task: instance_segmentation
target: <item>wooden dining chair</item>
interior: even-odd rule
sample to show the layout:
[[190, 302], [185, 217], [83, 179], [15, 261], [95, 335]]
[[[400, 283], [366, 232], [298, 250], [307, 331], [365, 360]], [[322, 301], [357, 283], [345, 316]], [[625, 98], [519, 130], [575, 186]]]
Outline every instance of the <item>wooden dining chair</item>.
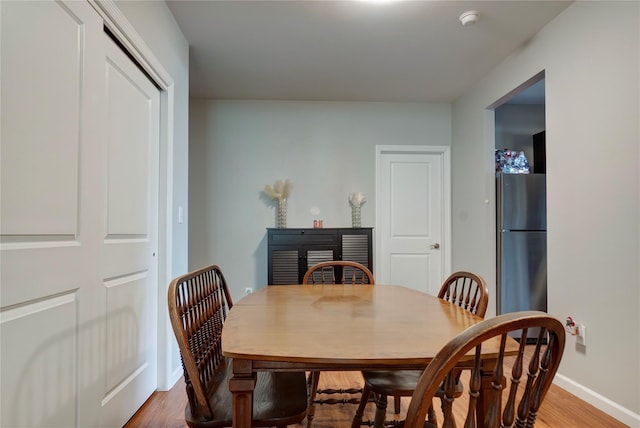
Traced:
[[[369, 284], [373, 285], [375, 283], [373, 273], [365, 266], [359, 263], [351, 261], [327, 261], [318, 263], [308, 268], [303, 278], [303, 284]], [[334, 395], [335, 394], [362, 394], [362, 388], [329, 388], [317, 390], [320, 376], [320, 371], [311, 371], [307, 379], [309, 400], [308, 402], [307, 427], [311, 427], [315, 412], [315, 404], [356, 404], [361, 400], [357, 398], [345, 399], [330, 399], [317, 400], [315, 395], [320, 394]]]
[[[218, 266], [211, 265], [178, 277], [170, 283], [168, 293], [169, 316], [178, 344], [183, 365], [188, 403], [185, 410], [185, 419], [188, 427], [232, 427], [232, 397], [228, 387], [229, 379], [232, 375], [231, 359], [222, 355], [221, 344], [222, 329], [228, 312], [233, 304], [224, 276]], [[307, 399], [305, 372], [259, 372], [253, 396], [253, 427], [283, 427], [301, 422], [306, 417]]]
[[[442, 427], [455, 427], [457, 418], [465, 420], [457, 422], [457, 426], [498, 427], [534, 427], [539, 409], [558, 369], [565, 345], [565, 332], [563, 324], [558, 320], [541, 311], [527, 311], [504, 314], [481, 322], [468, 328], [443, 347], [423, 372], [412, 396], [404, 426], [410, 428], [435, 427], [424, 420], [440, 385], [444, 386]], [[478, 420], [476, 409], [480, 406], [479, 393], [481, 386], [481, 373], [484, 369], [480, 357], [481, 347], [484, 342], [495, 337], [500, 337], [501, 345], [496, 364], [491, 373], [491, 392], [488, 397], [483, 397], [486, 410], [484, 420]], [[470, 354], [476, 356], [470, 361], [471, 371], [467, 385], [469, 399], [456, 401], [455, 385], [457, 373], [456, 365], [463, 359], [468, 359]], [[520, 342], [517, 356], [504, 357], [505, 343], [513, 336]], [[538, 339], [536, 345], [527, 345], [527, 332], [539, 330]], [[514, 359], [511, 372], [504, 373], [505, 358]]]
[[[388, 396], [394, 396], [394, 410], [395, 414], [400, 414], [400, 399], [404, 396], [408, 397], [412, 395], [422, 371], [418, 370], [378, 370], [374, 371], [363, 371], [364, 385], [361, 400], [352, 421], [352, 428], [356, 428], [362, 425], [370, 425], [369, 421], [362, 422], [365, 406], [370, 400], [371, 393], [375, 395], [376, 411], [373, 425], [378, 428], [383, 426], [386, 413], [387, 401]], [[450, 275], [443, 283], [439, 291], [438, 297], [451, 303], [461, 307], [474, 314], [484, 318], [487, 309], [489, 296], [486, 281], [480, 276], [470, 272], [459, 271]], [[429, 414], [431, 421], [435, 423], [435, 413], [432, 407]], [[457, 393], [462, 394], [462, 386], [458, 381], [457, 386]], [[444, 393], [441, 388], [436, 396], [440, 397]]]
[[303, 278], [303, 284], [374, 284], [374, 277], [372, 272], [365, 266], [359, 263], [351, 261], [324, 261], [316, 264], [308, 268]]

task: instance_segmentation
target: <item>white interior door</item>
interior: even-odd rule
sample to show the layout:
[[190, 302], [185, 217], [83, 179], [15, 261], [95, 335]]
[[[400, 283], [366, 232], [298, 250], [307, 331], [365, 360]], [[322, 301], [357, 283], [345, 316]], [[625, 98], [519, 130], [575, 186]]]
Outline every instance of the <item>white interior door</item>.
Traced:
[[101, 426], [121, 426], [157, 388], [157, 259], [159, 132], [159, 91], [115, 43], [105, 34], [106, 52], [105, 72], [106, 92], [106, 137], [103, 203], [104, 211], [101, 271], [105, 300], [106, 341], [105, 346], [105, 392], [102, 402], [103, 408]]
[[101, 323], [91, 321], [85, 316], [95, 310], [90, 301], [92, 291], [99, 281], [98, 232], [97, 228], [101, 201], [98, 187], [100, 171], [99, 155], [101, 143], [95, 120], [94, 92], [102, 87], [101, 70], [101, 50], [102, 22], [87, 2], [24, 2], [2, 1], [0, 5], [1, 56], [0, 219], [0, 336], [2, 343], [0, 350], [0, 427], [78, 427], [79, 397], [99, 388], [101, 378], [97, 364], [103, 359], [100, 350], [90, 355], [91, 363], [84, 365], [79, 348], [90, 341], [100, 342], [103, 338]]
[[376, 198], [377, 202], [377, 275], [376, 282], [402, 285], [434, 295], [438, 293], [448, 262], [448, 164], [446, 156], [448, 152], [447, 148], [411, 147], [406, 148], [390, 146], [386, 149], [379, 147], [378, 158]]
[[104, 35], [102, 20], [88, 2], [39, 1], [35, 2], [0, 1], [1, 80], [0, 105], [0, 265], [0, 427], [26, 427], [121, 426], [156, 388], [157, 295], [156, 282], [158, 167], [158, 91]]

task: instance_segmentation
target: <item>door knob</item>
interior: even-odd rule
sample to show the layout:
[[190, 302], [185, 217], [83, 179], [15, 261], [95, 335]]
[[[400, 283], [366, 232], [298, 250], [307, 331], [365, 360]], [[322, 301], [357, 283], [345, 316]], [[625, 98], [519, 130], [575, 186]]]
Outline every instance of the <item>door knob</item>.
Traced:
[[432, 245], [429, 247], [432, 249], [438, 249], [440, 248], [440, 244], [438, 243], [436, 243]]

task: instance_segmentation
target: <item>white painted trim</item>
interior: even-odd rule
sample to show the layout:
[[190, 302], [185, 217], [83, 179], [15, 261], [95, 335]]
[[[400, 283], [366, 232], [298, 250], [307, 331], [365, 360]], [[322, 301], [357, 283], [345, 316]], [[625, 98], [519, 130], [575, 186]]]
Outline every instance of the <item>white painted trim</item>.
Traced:
[[166, 297], [170, 280], [175, 276], [173, 272], [173, 240], [174, 200], [173, 193], [174, 171], [174, 123], [175, 87], [173, 83], [161, 96], [161, 123], [167, 124], [161, 131], [161, 143], [164, 149], [164, 164], [165, 168], [164, 187], [160, 193], [166, 198], [164, 206], [160, 211], [160, 215], [164, 215], [165, 222], [164, 227], [166, 231], [163, 244], [160, 248], [160, 254], [164, 254], [164, 269], [159, 269], [158, 322], [159, 333], [158, 338], [158, 368], [159, 372], [158, 383], [158, 389], [164, 391], [170, 390], [180, 377], [174, 380], [174, 374], [177, 370], [182, 376], [182, 365], [180, 364], [176, 367], [170, 367], [173, 348], [178, 349], [168, 315], [168, 305]]
[[113, 0], [87, 0], [91, 6], [95, 9], [103, 20], [105, 25], [127, 49], [127, 50], [159, 86], [164, 90], [173, 84], [173, 79], [152, 52], [141, 37], [119, 9]]
[[169, 379], [169, 386], [167, 390], [171, 389], [182, 377], [184, 373], [182, 366], [180, 365], [173, 371]]
[[[374, 230], [381, 230], [381, 215], [382, 211], [381, 202], [381, 163], [382, 155], [387, 154], [407, 154], [411, 153], [430, 154], [436, 154], [441, 156], [442, 162], [443, 189], [442, 226], [442, 232], [443, 240], [441, 248], [443, 253], [441, 271], [443, 276], [442, 281], [450, 274], [451, 268], [451, 245], [452, 241], [451, 224], [451, 172], [450, 147], [446, 146], [408, 145], [376, 145], [375, 186], [376, 199], [375, 216], [375, 226]], [[380, 239], [375, 239], [375, 243], [374, 254], [375, 262], [374, 266], [382, 266], [382, 262], [381, 258], [382, 252]]]
[[171, 361], [173, 334], [168, 319], [166, 288], [173, 275], [172, 245], [173, 239], [173, 184], [175, 85], [174, 80], [142, 38], [117, 6], [113, 0], [86, 0], [103, 20], [105, 26], [109, 29], [132, 56], [161, 89], [160, 122], [160, 151], [165, 153], [164, 163], [159, 164], [159, 181], [165, 188], [159, 187], [158, 206], [165, 208], [160, 210], [158, 221], [158, 340], [158, 367], [157, 382], [159, 390], [166, 390], [175, 384], [174, 374], [180, 367], [168, 367]]
[[632, 411], [616, 403], [596, 392], [584, 386], [561, 374], [557, 374], [554, 379], [554, 384], [576, 396], [630, 427], [640, 428], [640, 414], [633, 413]]

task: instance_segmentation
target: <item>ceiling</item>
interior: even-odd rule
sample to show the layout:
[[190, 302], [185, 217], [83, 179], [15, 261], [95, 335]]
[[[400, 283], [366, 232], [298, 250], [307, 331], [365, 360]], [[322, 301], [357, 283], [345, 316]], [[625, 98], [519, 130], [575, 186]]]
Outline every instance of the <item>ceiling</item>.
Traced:
[[[511, 53], [527, 42], [531, 37], [569, 5], [572, 1], [520, 1], [511, 0], [489, 1], [417, 0], [367, 2], [354, 0], [295, 0], [283, 1], [211, 0], [207, 1], [167, 0], [168, 5], [190, 46], [190, 97], [216, 99], [431, 102], [451, 103], [470, 89]], [[478, 10], [479, 20], [474, 25], [463, 26], [457, 17], [467, 10]]]

